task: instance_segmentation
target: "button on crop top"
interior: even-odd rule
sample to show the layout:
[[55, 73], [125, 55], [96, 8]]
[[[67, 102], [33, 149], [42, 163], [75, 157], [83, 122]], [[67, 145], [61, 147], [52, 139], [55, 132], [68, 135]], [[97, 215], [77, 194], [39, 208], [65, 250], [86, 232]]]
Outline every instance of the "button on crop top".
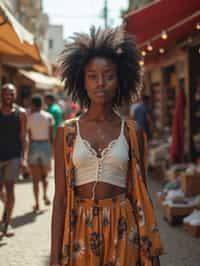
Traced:
[[98, 157], [96, 152], [94, 148], [92, 148], [89, 142], [81, 137], [80, 132], [79, 123], [78, 119], [76, 120], [77, 126], [77, 132], [72, 159], [75, 169], [75, 185], [78, 186], [92, 182], [102, 182], [112, 184], [124, 188], [126, 187], [126, 178], [128, 166], [129, 154], [129, 147], [125, 136], [124, 135], [124, 120], [122, 120], [120, 133], [119, 137], [110, 142], [108, 146], [101, 152], [101, 157]]

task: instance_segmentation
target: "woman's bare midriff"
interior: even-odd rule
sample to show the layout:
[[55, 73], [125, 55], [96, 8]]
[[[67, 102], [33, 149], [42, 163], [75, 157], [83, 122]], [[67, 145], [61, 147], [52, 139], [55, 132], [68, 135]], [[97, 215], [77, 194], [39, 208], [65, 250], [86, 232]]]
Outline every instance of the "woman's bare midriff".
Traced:
[[[96, 185], [95, 190], [95, 198], [96, 200], [100, 200], [108, 198], [111, 198], [123, 193], [126, 193], [126, 189], [111, 184], [100, 182], [99, 181]], [[92, 198], [92, 193], [95, 183], [96, 182], [92, 182], [90, 183], [79, 186], [78, 185], [75, 189], [75, 195], [81, 198]]]

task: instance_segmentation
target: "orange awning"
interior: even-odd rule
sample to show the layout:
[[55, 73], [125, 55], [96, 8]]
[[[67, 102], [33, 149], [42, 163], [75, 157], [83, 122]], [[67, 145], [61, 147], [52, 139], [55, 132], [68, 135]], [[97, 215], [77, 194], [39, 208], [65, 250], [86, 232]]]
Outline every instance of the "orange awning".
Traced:
[[61, 81], [58, 78], [50, 76], [45, 75], [41, 73], [34, 71], [21, 70], [23, 69], [19, 70], [19, 73], [28, 79], [34, 82], [37, 89], [46, 90], [52, 90], [56, 88], [54, 87], [62, 87], [63, 85]]
[[[199, 30], [197, 29], [197, 25], [200, 21], [200, 0], [159, 0], [151, 3], [142, 8], [132, 12], [128, 13], [125, 17], [125, 30], [129, 33], [135, 36], [141, 50], [147, 51], [147, 55], [152, 56], [159, 51], [160, 47], [164, 50], [169, 48], [180, 42], [188, 37], [194, 34], [198, 34]], [[148, 45], [154, 49], [150, 52], [147, 48]]]
[[0, 5], [0, 58], [2, 63], [7, 62], [5, 63], [12, 62], [19, 63], [19, 62], [24, 64], [40, 63], [41, 61], [40, 53], [34, 39], [34, 36], [23, 27], [8, 10], [1, 2]]

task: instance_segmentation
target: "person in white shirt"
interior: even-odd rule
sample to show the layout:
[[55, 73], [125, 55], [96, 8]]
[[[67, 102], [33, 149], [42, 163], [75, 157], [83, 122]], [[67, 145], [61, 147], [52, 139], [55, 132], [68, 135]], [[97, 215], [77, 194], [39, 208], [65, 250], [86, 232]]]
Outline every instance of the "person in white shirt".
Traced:
[[41, 96], [37, 95], [32, 97], [31, 104], [31, 113], [28, 118], [28, 129], [30, 146], [29, 151], [29, 162], [31, 173], [33, 180], [33, 189], [35, 200], [35, 204], [33, 207], [34, 212], [39, 210], [39, 181], [42, 180], [43, 192], [43, 197], [45, 205], [49, 205], [50, 201], [47, 195], [47, 188], [48, 184], [47, 177], [48, 173], [51, 168], [52, 151], [53, 141], [53, 133], [54, 119], [52, 115], [42, 109], [43, 102]]

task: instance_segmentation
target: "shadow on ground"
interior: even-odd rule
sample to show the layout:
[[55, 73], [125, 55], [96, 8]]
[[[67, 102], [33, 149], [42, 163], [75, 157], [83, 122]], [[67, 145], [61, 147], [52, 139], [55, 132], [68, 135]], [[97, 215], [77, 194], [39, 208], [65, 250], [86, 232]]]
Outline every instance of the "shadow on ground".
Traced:
[[42, 210], [38, 212], [29, 212], [19, 216], [13, 218], [12, 220], [12, 224], [14, 228], [15, 228], [26, 225], [27, 224], [29, 224], [35, 222], [36, 218], [38, 215], [42, 215], [46, 210]]

